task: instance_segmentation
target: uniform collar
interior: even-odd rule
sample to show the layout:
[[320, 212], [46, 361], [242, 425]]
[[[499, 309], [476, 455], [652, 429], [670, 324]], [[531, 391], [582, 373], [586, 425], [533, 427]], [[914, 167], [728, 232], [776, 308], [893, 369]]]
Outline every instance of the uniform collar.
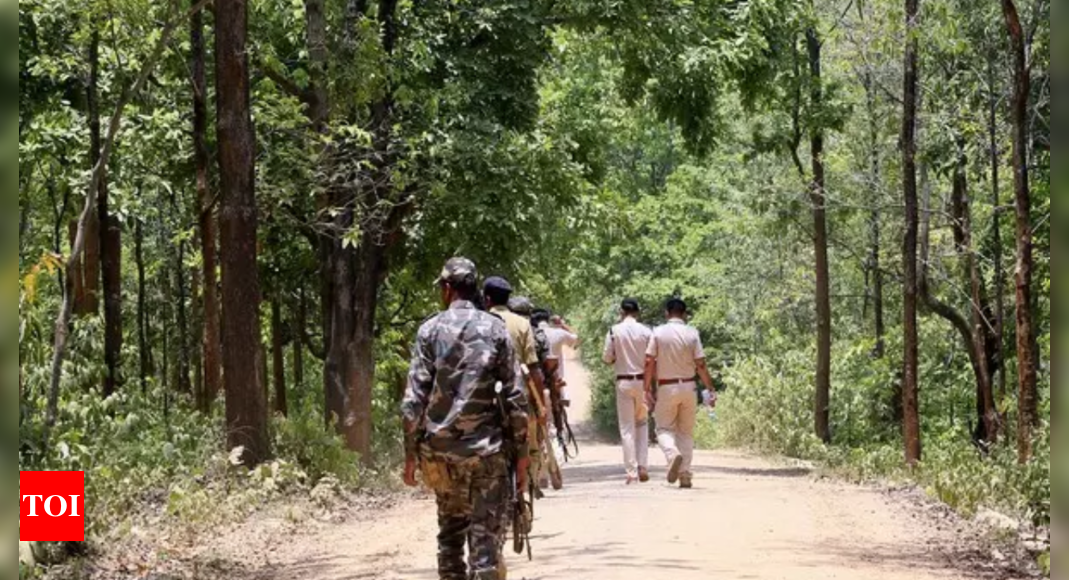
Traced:
[[672, 318], [668, 320], [669, 325], [670, 324], [686, 324], [686, 323], [683, 319], [679, 318]]
[[632, 316], [625, 316], [622, 322], [625, 324], [632, 323], [638, 323], [638, 321], [636, 317]]
[[449, 305], [449, 310], [475, 310], [475, 305], [471, 301], [463, 300], [458, 300]]
[[501, 314], [512, 312], [505, 306], [495, 306], [490, 309], [490, 313]]

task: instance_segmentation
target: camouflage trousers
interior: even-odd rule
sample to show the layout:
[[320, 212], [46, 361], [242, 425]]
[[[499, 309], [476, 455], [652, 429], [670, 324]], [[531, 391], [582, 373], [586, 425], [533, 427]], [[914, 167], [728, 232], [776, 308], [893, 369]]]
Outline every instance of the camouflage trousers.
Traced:
[[[450, 466], [451, 483], [448, 489], [437, 492], [439, 527], [438, 546], [439, 580], [504, 580], [501, 575], [501, 548], [505, 534], [504, 522], [508, 503], [507, 480], [507, 464], [503, 455], [497, 455], [462, 465]], [[465, 548], [469, 555], [465, 561]]]

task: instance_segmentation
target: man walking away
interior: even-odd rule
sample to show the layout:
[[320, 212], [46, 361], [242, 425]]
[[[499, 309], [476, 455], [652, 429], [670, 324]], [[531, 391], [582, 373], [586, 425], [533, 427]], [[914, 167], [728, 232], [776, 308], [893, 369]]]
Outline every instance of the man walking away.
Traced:
[[541, 456], [540, 425], [544, 425], [548, 416], [543, 398], [544, 382], [535, 339], [530, 323], [526, 318], [512, 312], [508, 306], [513, 290], [512, 286], [506, 279], [499, 277], [491, 277], [485, 281], [483, 290], [484, 302], [490, 313], [501, 318], [505, 323], [514, 347], [515, 360], [522, 373], [524, 382], [528, 387], [528, 435], [531, 479], [536, 481], [543, 468], [543, 460]]
[[[476, 267], [471, 261], [457, 257], [447, 263], [438, 281], [445, 310], [424, 324], [419, 330], [402, 408], [406, 457], [404, 475], [405, 485], [416, 486], [417, 461], [422, 471], [424, 482], [436, 492], [439, 516], [438, 556], [440, 580], [501, 580], [499, 549], [503, 542], [503, 526], [510, 496], [506, 445], [515, 446], [517, 486], [526, 489], [527, 455], [527, 422], [525, 390], [518, 381], [513, 349], [505, 323], [493, 315], [477, 310], [473, 302], [478, 298]], [[471, 553], [465, 559], [465, 546]]]
[[649, 433], [648, 426], [649, 410], [644, 392], [645, 358], [652, 334], [650, 329], [639, 322], [640, 308], [636, 299], [625, 299], [621, 305], [621, 322], [612, 328], [607, 336], [603, 356], [604, 363], [614, 367], [617, 390], [617, 408], [628, 486], [638, 481], [645, 483], [649, 481], [648, 462]]
[[552, 315], [549, 324], [544, 327], [550, 346], [550, 360], [557, 360], [557, 371], [555, 379], [560, 386], [560, 396], [565, 407], [570, 406], [570, 401], [564, 369], [565, 364], [564, 353], [564, 347], [575, 349], [580, 345], [580, 338], [564, 321], [559, 315]]
[[669, 465], [668, 482], [673, 485], [678, 481], [683, 489], [693, 488], [692, 466], [694, 447], [694, 433], [697, 417], [696, 374], [714, 401], [716, 396], [707, 367], [699, 332], [685, 322], [687, 307], [683, 300], [674, 297], [666, 303], [667, 323], [654, 330], [646, 352], [645, 389], [648, 403], [655, 408], [658, 442], [664, 452]]

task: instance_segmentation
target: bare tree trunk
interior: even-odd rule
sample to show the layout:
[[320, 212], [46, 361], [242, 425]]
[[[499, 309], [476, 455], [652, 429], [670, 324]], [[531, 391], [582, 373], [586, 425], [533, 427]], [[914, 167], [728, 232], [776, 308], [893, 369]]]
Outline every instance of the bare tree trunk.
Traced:
[[148, 340], [147, 295], [146, 267], [144, 253], [144, 240], [143, 223], [139, 220], [135, 227], [135, 258], [137, 267], [138, 287], [138, 328], [139, 350], [139, 375], [142, 394], [146, 394], [148, 390], [148, 378], [151, 373], [151, 357], [150, 344]]
[[294, 403], [299, 407], [304, 390], [304, 342], [303, 337], [307, 323], [307, 305], [303, 287], [300, 287], [294, 323], [293, 341], [294, 397]]
[[883, 359], [886, 353], [886, 333], [884, 287], [884, 278], [882, 268], [882, 218], [880, 208], [881, 198], [880, 194], [881, 180], [879, 145], [879, 134], [876, 105], [876, 93], [871, 70], [865, 72], [865, 82], [869, 123], [870, 176], [873, 204], [869, 222], [871, 243], [869, 267], [873, 277], [873, 288], [874, 320], [876, 343], [874, 358]]
[[[345, 278], [347, 274], [338, 272], [341, 248], [337, 242], [336, 221], [330, 217], [331, 210], [340, 206], [334, 192], [326, 187], [317, 200], [319, 216], [323, 226], [319, 234], [317, 251], [320, 267], [320, 302], [325, 365], [323, 378], [325, 402], [324, 417], [327, 425], [335, 425], [340, 433], [345, 414], [346, 403], [340, 368], [343, 353], [335, 347], [334, 340], [346, 332], [335, 333], [335, 316], [345, 316], [337, 302], [339, 294], [335, 286], [339, 277]], [[324, 0], [305, 0], [306, 26], [306, 42], [310, 61], [309, 74], [312, 85], [305, 96], [309, 119], [316, 135], [325, 136], [328, 132], [328, 125], [331, 112], [329, 96], [328, 71], [330, 57]], [[320, 148], [320, 163], [327, 168], [330, 164], [330, 147], [323, 144]], [[304, 327], [300, 338], [304, 338]]]
[[990, 97], [989, 124], [992, 200], [993, 213], [992, 222], [992, 231], [994, 251], [995, 301], [996, 316], [995, 331], [997, 338], [999, 396], [1002, 400], [1007, 397], [1008, 374], [1004, 347], [1006, 311], [1005, 298], [1006, 293], [1001, 220], [1002, 214], [1002, 207], [1000, 183], [1000, 148], [998, 142], [998, 96], [996, 88], [996, 81], [994, 55], [989, 58], [989, 73]]
[[1033, 456], [1033, 433], [1039, 423], [1037, 377], [1037, 341], [1033, 315], [1033, 241], [1028, 160], [1028, 110], [1031, 82], [1025, 35], [1014, 0], [1001, 0], [1010, 37], [1014, 61], [1013, 134], [1013, 157], [1017, 226], [1016, 309], [1018, 367], [1019, 371], [1018, 422], [1018, 455], [1021, 463], [1027, 463]]
[[[826, 210], [824, 148], [824, 130], [818, 123], [813, 128], [810, 136], [813, 177], [810, 193], [813, 210], [816, 265], [816, 294], [818, 337], [818, 357], [816, 381], [815, 418], [817, 436], [826, 443], [831, 443], [830, 417], [832, 324], [830, 289], [830, 272]], [[812, 27], [806, 33], [811, 79], [811, 102], [818, 108], [823, 101], [821, 40], [816, 30]]]
[[197, 347], [199, 338], [203, 336], [204, 319], [199, 313], [203, 313], [203, 292], [201, 280], [201, 272], [199, 267], [192, 267], [189, 271], [191, 282], [191, 289], [190, 293], [191, 301], [192, 325], [189, 345], [190, 344], [194, 347], [190, 349], [191, 365], [193, 376], [193, 387], [194, 403], [199, 407], [200, 401], [204, 400], [204, 384], [203, 363], [201, 349]]
[[189, 319], [187, 299], [188, 295], [185, 263], [185, 242], [178, 244], [175, 269], [175, 285], [178, 294], [176, 303], [178, 332], [177, 341], [177, 378], [176, 387], [179, 392], [187, 395], [193, 392], [190, 369]]
[[223, 201], [220, 219], [222, 267], [223, 305], [226, 317], [222, 335], [223, 342], [228, 448], [243, 448], [242, 462], [249, 466], [259, 465], [270, 456], [266, 403], [258, 363], [262, 344], [260, 335], [259, 306], [261, 294], [257, 261], [257, 239], [258, 221], [255, 190], [255, 140], [251, 118], [247, 36], [247, 4], [245, 0], [221, 0], [216, 3], [216, 70], [217, 120], [219, 167]]
[[[78, 279], [74, 283], [78, 298], [75, 308], [76, 314], [80, 316], [96, 315], [100, 309], [99, 298], [101, 275], [101, 266], [100, 262], [102, 235], [102, 226], [99, 210], [91, 217], [90, 226]], [[99, 93], [99, 56], [100, 34], [95, 30], [90, 41], [89, 58], [90, 69], [87, 99], [90, 142], [89, 164], [94, 168], [101, 160], [102, 144]], [[98, 198], [107, 195], [103, 190], [107, 185], [107, 168], [105, 165], [97, 178]], [[77, 219], [73, 224], [72, 247], [77, 233]]]
[[99, 187], [98, 209], [101, 239], [100, 244], [103, 300], [104, 304], [104, 359], [106, 370], [103, 388], [104, 397], [110, 396], [119, 388], [121, 379], [121, 355], [123, 339], [121, 262], [122, 256], [121, 225], [117, 217], [111, 215], [107, 178], [107, 171], [104, 170]]
[[992, 366], [995, 362], [995, 354], [988, 348], [993, 345], [991, 326], [987, 318], [989, 310], [987, 290], [984, 283], [977, 252], [973, 244], [971, 203], [968, 195], [967, 162], [964, 139], [959, 141], [959, 155], [954, 177], [954, 204], [957, 208], [955, 218], [960, 225], [962, 243], [958, 250], [965, 259], [965, 268], [970, 281], [972, 326], [971, 348], [975, 352], [972, 358], [977, 387], [977, 423], [974, 438], [985, 450], [998, 441], [1000, 422], [995, 405]]
[[[133, 95], [139, 93], [167, 47], [178, 22], [171, 18], [163, 28], [152, 52], [144, 61], [134, 84], [120, 96], [109, 123], [107, 136], [103, 142], [100, 158], [94, 166], [80, 219], [76, 238], [64, 269], [68, 276], [73, 275], [77, 262], [85, 251], [89, 220], [95, 213], [101, 179], [110, 158], [126, 107]], [[65, 293], [55, 324], [55, 340], [51, 368], [51, 379], [42, 448], [48, 449], [51, 432], [58, 418], [59, 393], [63, 375], [63, 362], [66, 355], [70, 321], [73, 315], [73, 302], [69, 291]], [[201, 10], [208, 0], [204, 0], [193, 11]]]
[[904, 186], [906, 231], [904, 241], [904, 326], [905, 340], [903, 397], [905, 453], [906, 462], [911, 466], [917, 465], [922, 459], [922, 449], [919, 404], [918, 272], [917, 256], [919, 219], [916, 156], [917, 151], [916, 136], [918, 92], [918, 58], [919, 46], [917, 37], [919, 6], [920, 0], [906, 0], [907, 35], [905, 53], [905, 68], [903, 97], [904, 109], [901, 144], [903, 155]]
[[285, 370], [284, 333], [280, 299], [276, 297], [271, 303], [272, 319], [272, 351], [273, 373], [275, 392], [275, 412], [283, 416], [288, 416], [287, 389], [285, 379]]
[[217, 263], [215, 205], [209, 186], [210, 157], [207, 144], [208, 122], [206, 68], [206, 49], [205, 45], [203, 15], [198, 11], [191, 17], [191, 28], [193, 116], [193, 138], [196, 179], [198, 220], [202, 260], [203, 296], [202, 302], [203, 306], [201, 346], [203, 367], [204, 386], [197, 401], [198, 408], [203, 412], [209, 412], [222, 387], [221, 325], [217, 277]]

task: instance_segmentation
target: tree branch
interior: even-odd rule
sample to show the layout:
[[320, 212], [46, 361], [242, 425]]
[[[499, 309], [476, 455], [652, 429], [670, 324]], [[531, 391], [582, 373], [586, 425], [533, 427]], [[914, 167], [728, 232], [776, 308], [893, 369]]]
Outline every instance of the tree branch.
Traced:
[[263, 61], [257, 60], [257, 67], [262, 74], [277, 85], [286, 93], [307, 105], [311, 105], [314, 101], [316, 97], [313, 91], [301, 88], [291, 79], [284, 74], [267, 65]]

